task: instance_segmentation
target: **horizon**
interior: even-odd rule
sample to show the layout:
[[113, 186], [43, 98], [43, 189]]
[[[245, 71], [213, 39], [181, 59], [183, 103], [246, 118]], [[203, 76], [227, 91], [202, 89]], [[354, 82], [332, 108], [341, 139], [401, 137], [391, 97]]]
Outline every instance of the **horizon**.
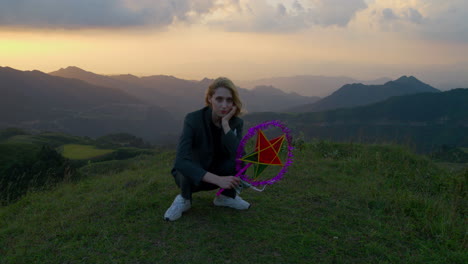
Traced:
[[404, 75], [413, 76], [440, 89], [468, 87], [468, 58], [459, 55], [468, 53], [468, 23], [465, 18], [468, 13], [468, 3], [461, 0], [452, 0], [443, 2], [417, 0], [409, 2], [386, 0], [276, 0], [240, 1], [182, 0], [176, 3], [120, 0], [116, 1], [103, 1], [89, 9], [90, 3], [67, 0], [26, 0], [26, 5], [15, 2], [0, 2], [0, 55], [3, 65], [24, 71], [37, 70], [47, 73], [73, 65], [84, 70], [103, 75], [130, 74], [137, 76], [166, 75], [189, 80], [226, 76], [234, 80], [245, 81], [269, 78], [307, 75], [318, 76], [344, 76], [360, 80], [372, 80], [382, 78], [395, 79]]
[[[295, 92], [286, 90], [271, 83], [261, 83], [261, 81], [266, 81], [278, 79], [291, 79], [303, 77], [336, 78], [349, 78], [364, 84], [366, 85], [383, 85], [389, 81], [395, 81], [401, 78], [412, 77], [423, 83], [427, 84], [441, 91], [447, 91], [460, 88], [468, 88], [468, 84], [466, 87], [437, 87], [432, 84], [420, 79], [418, 76], [408, 74], [404, 74], [393, 78], [386, 77], [384, 76], [379, 78], [369, 79], [362, 79], [360, 80], [351, 76], [346, 76], [308, 75], [275, 76], [274, 77], [251, 80], [233, 80], [236, 85], [241, 88], [251, 90], [259, 86], [271, 86], [286, 93]], [[130, 75], [138, 78], [142, 78], [156, 76], [161, 76], [170, 77], [181, 80], [196, 82], [201, 82], [206, 79], [213, 80], [218, 77], [210, 77], [206, 76], [200, 79], [186, 79], [178, 76], [161, 74], [140, 75], [136, 75], [128, 73], [104, 74], [94, 72], [75, 66], [70, 66], [62, 67], [56, 70], [48, 72], [42, 71], [38, 69], [27, 70], [17, 69], [7, 65], [0, 65], [0, 68], [10, 68], [17, 71], [27, 72], [30, 71], [38, 71], [48, 75], [55, 76], [53, 73], [61, 71], [75, 70], [107, 77], [122, 75]], [[324, 95], [311, 95], [323, 98], [329, 96], [333, 92], [330, 92]], [[303, 96], [312, 96], [310, 95], [306, 95], [298, 93]], [[353, 83], [344, 83], [343, 86], [346, 85]], [[338, 90], [342, 87], [340, 86], [335, 89]], [[373, 83], [371, 84], [367, 84], [367, 82]]]

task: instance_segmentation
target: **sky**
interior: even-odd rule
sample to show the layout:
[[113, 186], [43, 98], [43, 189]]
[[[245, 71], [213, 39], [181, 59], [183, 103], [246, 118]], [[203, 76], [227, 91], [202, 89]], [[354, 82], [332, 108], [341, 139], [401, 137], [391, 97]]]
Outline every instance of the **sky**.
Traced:
[[179, 78], [199, 80], [205, 77], [211, 78], [226, 76], [234, 80], [249, 80], [279, 76], [312, 75], [345, 76], [366, 80], [383, 77], [396, 78], [402, 75], [412, 75], [433, 85], [448, 88], [452, 86], [468, 87], [468, 1], [464, 0], [165, 0], [0, 0], [0, 66], [6, 66], [21, 70], [37, 70], [48, 72], [71, 66], [76, 66], [99, 74], [172, 75]]

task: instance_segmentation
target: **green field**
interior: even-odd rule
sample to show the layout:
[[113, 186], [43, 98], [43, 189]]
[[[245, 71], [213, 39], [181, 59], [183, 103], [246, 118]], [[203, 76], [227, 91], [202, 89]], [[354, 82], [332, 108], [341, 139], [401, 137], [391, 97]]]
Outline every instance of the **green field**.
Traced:
[[82, 144], [84, 145], [93, 143], [92, 140], [81, 137], [68, 135], [67, 134], [59, 133], [46, 132], [36, 135], [26, 134], [9, 136], [3, 141], [10, 143], [28, 143], [40, 145], [49, 145], [55, 147], [66, 144]]
[[466, 214], [468, 206], [466, 196], [467, 169], [455, 173], [440, 167], [425, 157], [415, 155], [406, 149], [396, 146], [340, 144], [325, 142], [310, 142], [295, 152], [294, 162], [284, 179], [261, 193], [246, 189], [241, 196], [253, 205], [248, 211], [241, 211], [215, 207], [212, 203], [215, 191], [194, 194], [193, 207], [176, 222], [166, 222], [162, 220], [165, 210], [169, 207], [178, 191], [170, 173], [175, 154], [173, 150], [133, 159], [123, 170], [100, 172], [75, 183], [64, 183], [51, 191], [30, 193], [17, 202], [0, 208], [0, 263], [251, 263], [468, 263]]
[[66, 158], [74, 160], [78, 160], [89, 159], [97, 157], [114, 152], [116, 150], [110, 149], [100, 149], [96, 148], [96, 146], [89, 145], [69, 144], [65, 144], [67, 145], [63, 145], [63, 150], [62, 155]]
[[18, 135], [11, 137], [4, 142], [8, 143], [26, 143], [39, 145], [48, 144], [49, 142], [47, 139], [30, 135]]

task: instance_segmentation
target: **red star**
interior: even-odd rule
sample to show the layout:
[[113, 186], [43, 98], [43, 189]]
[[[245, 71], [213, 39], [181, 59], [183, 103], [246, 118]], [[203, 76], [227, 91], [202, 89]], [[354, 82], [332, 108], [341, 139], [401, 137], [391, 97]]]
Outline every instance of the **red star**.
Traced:
[[256, 177], [265, 169], [267, 165], [271, 165], [284, 166], [278, 155], [285, 138], [285, 135], [269, 140], [266, 137], [260, 129], [257, 134], [257, 138], [255, 151], [241, 158], [241, 160], [247, 162], [256, 164], [255, 173], [254, 177]]

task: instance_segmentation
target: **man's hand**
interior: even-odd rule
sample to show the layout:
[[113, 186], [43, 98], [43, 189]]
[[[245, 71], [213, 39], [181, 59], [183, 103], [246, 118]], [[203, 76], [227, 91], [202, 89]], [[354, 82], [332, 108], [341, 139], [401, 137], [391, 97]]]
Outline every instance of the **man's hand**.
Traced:
[[228, 122], [234, 115], [237, 109], [238, 108], [234, 105], [229, 113], [228, 113], [223, 117], [222, 118], [222, 122]]
[[240, 178], [233, 176], [219, 176], [209, 172], [207, 172], [202, 179], [203, 181], [207, 182], [212, 183], [219, 186], [220, 188], [227, 189], [231, 189], [240, 184]]
[[225, 176], [223, 177], [219, 177], [218, 182], [218, 186], [223, 189], [231, 189], [239, 185], [240, 183], [240, 179], [239, 177], [231, 176]]
[[230, 112], [225, 115], [222, 119], [221, 125], [222, 125], [223, 130], [225, 134], [229, 132], [231, 128], [230, 128], [229, 124], [229, 120], [233, 117], [237, 109], [237, 107], [235, 106], [233, 106]]

